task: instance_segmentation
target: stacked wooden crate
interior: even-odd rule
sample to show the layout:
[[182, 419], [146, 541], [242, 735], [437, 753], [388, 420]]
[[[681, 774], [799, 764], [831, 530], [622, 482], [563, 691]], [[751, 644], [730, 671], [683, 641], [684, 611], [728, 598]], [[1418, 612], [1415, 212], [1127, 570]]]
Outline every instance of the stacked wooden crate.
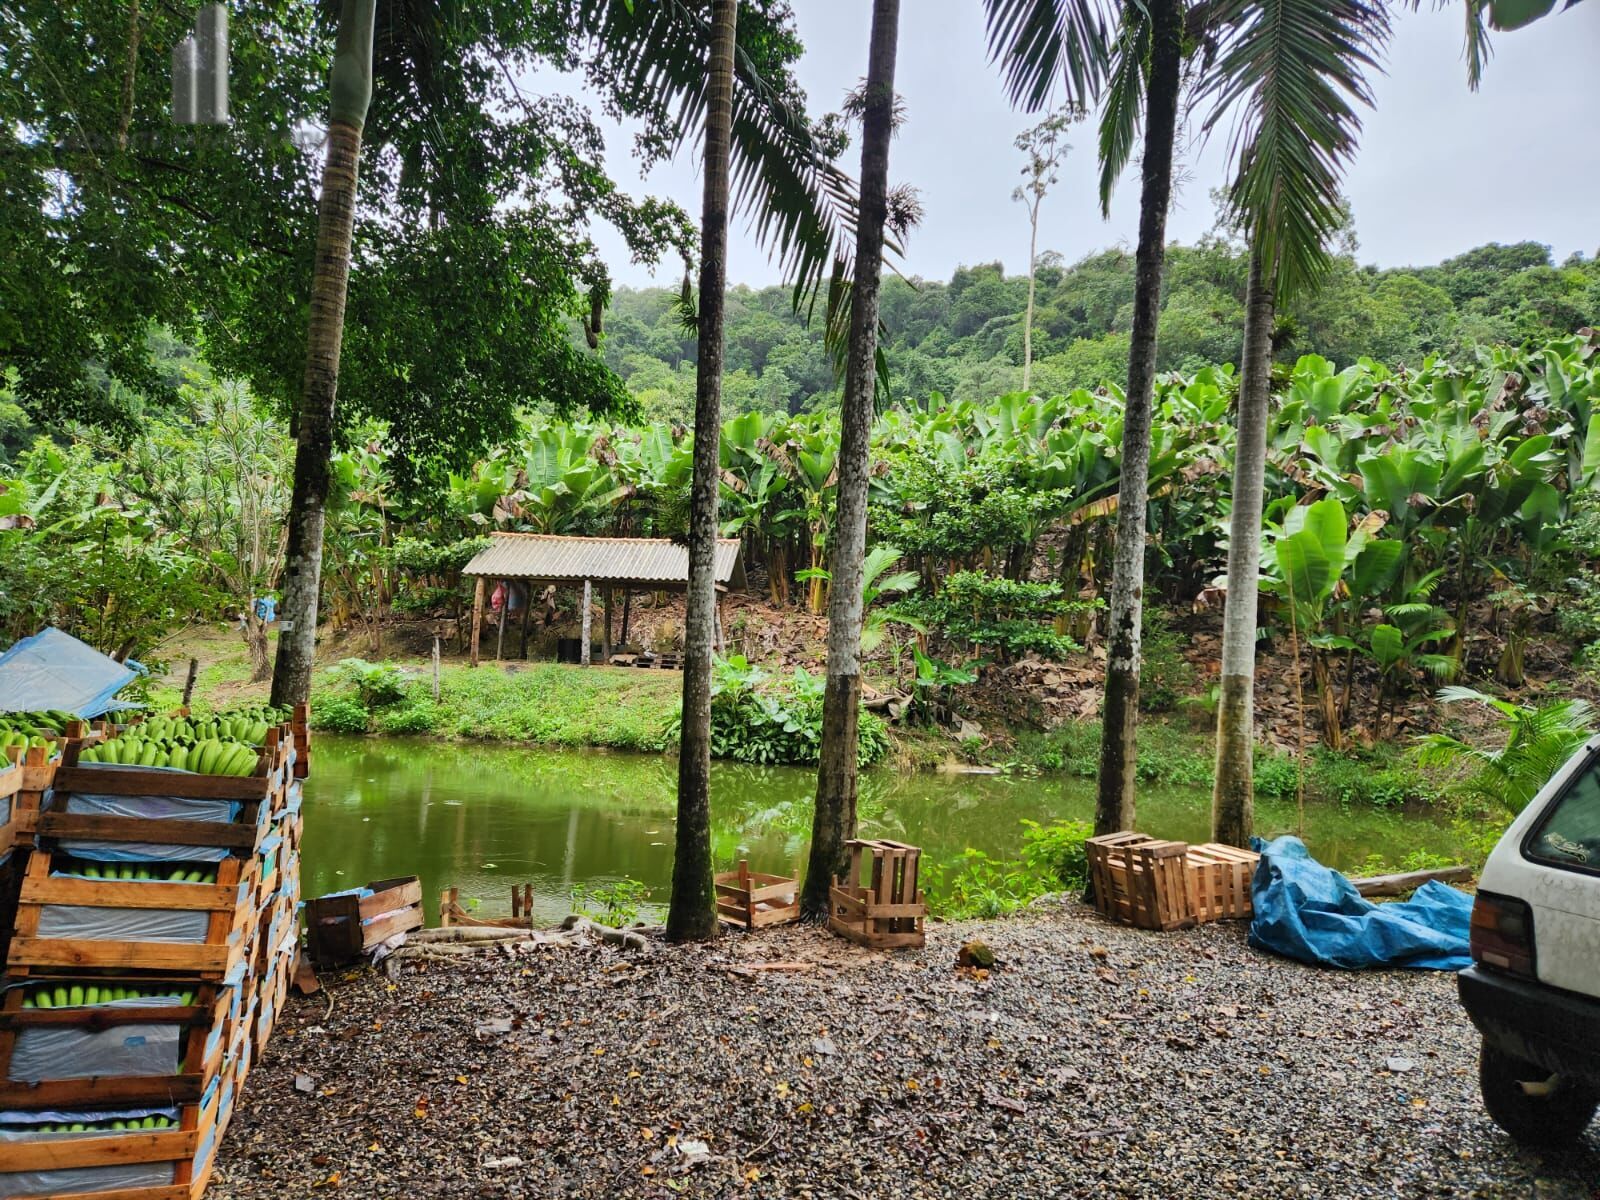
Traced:
[[19, 837], [27, 846], [0, 998], [0, 1196], [65, 1197], [100, 1195], [156, 1200], [198, 1197], [205, 1187], [240, 1088], [271, 1033], [291, 980], [297, 943], [301, 779], [308, 763], [309, 743], [289, 723], [269, 729], [255, 771], [248, 778], [79, 761], [82, 744], [67, 743]]
[[1185, 842], [1164, 840], [1126, 831], [1087, 839], [1085, 849], [1096, 910], [1112, 920], [1142, 928], [1169, 931], [1217, 920], [1246, 919], [1252, 916], [1251, 881], [1259, 856], [1253, 852], [1219, 844], [1190, 845]]

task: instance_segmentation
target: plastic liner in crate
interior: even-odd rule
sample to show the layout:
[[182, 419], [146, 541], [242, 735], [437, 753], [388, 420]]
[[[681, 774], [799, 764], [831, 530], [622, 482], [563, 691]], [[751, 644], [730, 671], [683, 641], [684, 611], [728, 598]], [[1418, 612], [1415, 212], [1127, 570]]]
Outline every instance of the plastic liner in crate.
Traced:
[[[79, 1194], [171, 1186], [178, 1181], [179, 1160], [193, 1156], [194, 1150], [181, 1152], [179, 1148], [199, 1142], [178, 1128], [180, 1113], [177, 1107], [27, 1112], [0, 1112], [0, 1198]], [[108, 1127], [117, 1120], [140, 1122], [139, 1130], [114, 1130]], [[142, 1128], [146, 1118], [169, 1123], [161, 1128]], [[69, 1131], [72, 1125], [96, 1127]]]
[[287, 747], [272, 739], [263, 753], [257, 774], [247, 777], [205, 775], [175, 769], [107, 764], [77, 765], [76, 747], [68, 746], [66, 763], [56, 772], [51, 803], [38, 814], [36, 836], [41, 845], [78, 847], [77, 852], [100, 858], [217, 861], [229, 854], [252, 854], [270, 827], [272, 812], [283, 803], [290, 778]]
[[70, 969], [189, 972], [216, 982], [244, 958], [253, 928], [260, 861], [233, 857], [215, 865], [215, 882], [105, 880], [52, 870], [56, 856], [48, 850], [34, 853], [21, 887], [15, 929], [7, 960], [12, 973], [33, 975]]

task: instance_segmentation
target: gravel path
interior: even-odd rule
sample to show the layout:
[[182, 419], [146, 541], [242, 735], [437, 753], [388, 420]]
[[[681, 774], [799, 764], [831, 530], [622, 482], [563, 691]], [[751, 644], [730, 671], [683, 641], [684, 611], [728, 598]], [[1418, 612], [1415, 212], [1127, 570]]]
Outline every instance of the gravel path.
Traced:
[[[362, 971], [308, 1000], [292, 1000], [263, 1063], [251, 1077], [221, 1155], [213, 1198], [286, 1197], [324, 1188], [359, 1197], [872, 1197], [1530, 1197], [1589, 1200], [1600, 1197], [1600, 1122], [1580, 1149], [1551, 1156], [1517, 1150], [1485, 1117], [1476, 1090], [1476, 1038], [1456, 1001], [1453, 977], [1421, 972], [1347, 974], [1309, 969], [1248, 950], [1240, 924], [1162, 935], [1111, 926], [1076, 904], [998, 923], [933, 927], [923, 953], [870, 954], [810, 928], [725, 938], [712, 949], [555, 949], [458, 966], [407, 964], [394, 981]], [[979, 933], [1002, 961], [986, 979], [953, 968], [957, 946]], [[787, 959], [812, 963], [804, 972], [751, 971], [746, 964]]]

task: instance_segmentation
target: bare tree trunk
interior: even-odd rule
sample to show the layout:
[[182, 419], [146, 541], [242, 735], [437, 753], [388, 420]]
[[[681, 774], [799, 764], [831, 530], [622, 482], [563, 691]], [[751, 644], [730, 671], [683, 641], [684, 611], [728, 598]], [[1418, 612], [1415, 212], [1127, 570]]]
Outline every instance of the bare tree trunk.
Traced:
[[245, 626], [242, 634], [247, 645], [252, 667], [251, 682], [261, 682], [271, 677], [272, 670], [268, 647], [267, 630], [265, 624], [255, 614], [253, 602], [245, 614]]
[[316, 257], [311, 293], [305, 378], [299, 411], [294, 483], [289, 513], [282, 613], [271, 702], [284, 707], [308, 700], [313, 667], [335, 407], [351, 251], [362, 129], [371, 94], [374, 0], [343, 0], [336, 50], [330, 76], [330, 117], [320, 199]]
[[1141, 628], [1153, 391], [1164, 257], [1165, 226], [1169, 204], [1180, 80], [1183, 10], [1180, 0], [1153, 0], [1151, 45], [1143, 153], [1140, 225], [1136, 256], [1136, 284], [1122, 442], [1122, 468], [1107, 631], [1107, 658], [1095, 833], [1104, 834], [1133, 827], [1135, 817], [1136, 735], [1141, 654]]
[[863, 618], [863, 564], [866, 541], [869, 441], [874, 409], [876, 347], [890, 143], [892, 139], [899, 0], [875, 0], [865, 97], [858, 220], [836, 496], [837, 509], [831, 548], [828, 647], [818, 782], [810, 854], [802, 900], [802, 912], [815, 918], [827, 915], [829, 884], [843, 867], [844, 842], [855, 835], [857, 813], [859, 716], [861, 703], [860, 646]]
[[1217, 744], [1212, 819], [1213, 841], [1246, 847], [1253, 831], [1253, 698], [1266, 444], [1271, 385], [1272, 333], [1275, 311], [1275, 293], [1258, 243], [1251, 251], [1233, 479], [1226, 603], [1222, 639], [1221, 690], [1217, 716]]
[[723, 361], [733, 68], [738, 0], [713, 0], [707, 89], [695, 421], [689, 524], [689, 564], [684, 633], [683, 686], [675, 854], [666, 935], [672, 941], [707, 941], [717, 936], [710, 837], [710, 698], [715, 611], [715, 562], [719, 475], [721, 379]]
[[1037, 233], [1039, 210], [1039, 202], [1036, 197], [1029, 208], [1030, 222], [1030, 251], [1028, 277], [1028, 287], [1024, 329], [1024, 364], [1022, 386], [1026, 392], [1031, 386], [1032, 333], [1036, 289]]

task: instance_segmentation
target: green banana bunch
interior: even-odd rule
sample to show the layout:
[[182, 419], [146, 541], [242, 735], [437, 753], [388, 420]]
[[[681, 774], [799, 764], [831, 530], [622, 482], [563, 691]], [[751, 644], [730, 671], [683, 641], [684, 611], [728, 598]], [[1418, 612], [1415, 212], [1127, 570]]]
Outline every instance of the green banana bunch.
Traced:
[[170, 767], [195, 773], [243, 777], [253, 774], [261, 755], [257, 747], [239, 739], [210, 738], [187, 740], [179, 736], [152, 736], [129, 732], [87, 749], [80, 754], [79, 763], [102, 763], [148, 767]]
[[79, 719], [76, 714], [60, 710], [39, 710], [35, 711], [0, 713], [0, 730], [24, 733], [30, 735], [62, 735], [66, 730], [69, 723]]
[[98, 1122], [53, 1123], [29, 1127], [31, 1132], [45, 1134], [108, 1132], [174, 1128], [178, 1122], [164, 1115], [152, 1115], [141, 1118], [129, 1118]]
[[171, 997], [177, 1007], [189, 1007], [194, 1004], [196, 993], [192, 990], [177, 992], [170, 989], [149, 987], [135, 988], [107, 985], [58, 984], [40, 986], [24, 995], [23, 1009], [56, 1009], [74, 1007], [93, 1007], [129, 999], [151, 997]]
[[173, 867], [163, 863], [115, 863], [84, 860], [60, 860], [55, 863], [54, 874], [85, 877], [91, 880], [215, 884], [218, 876], [215, 865], [190, 866], [184, 863]]

